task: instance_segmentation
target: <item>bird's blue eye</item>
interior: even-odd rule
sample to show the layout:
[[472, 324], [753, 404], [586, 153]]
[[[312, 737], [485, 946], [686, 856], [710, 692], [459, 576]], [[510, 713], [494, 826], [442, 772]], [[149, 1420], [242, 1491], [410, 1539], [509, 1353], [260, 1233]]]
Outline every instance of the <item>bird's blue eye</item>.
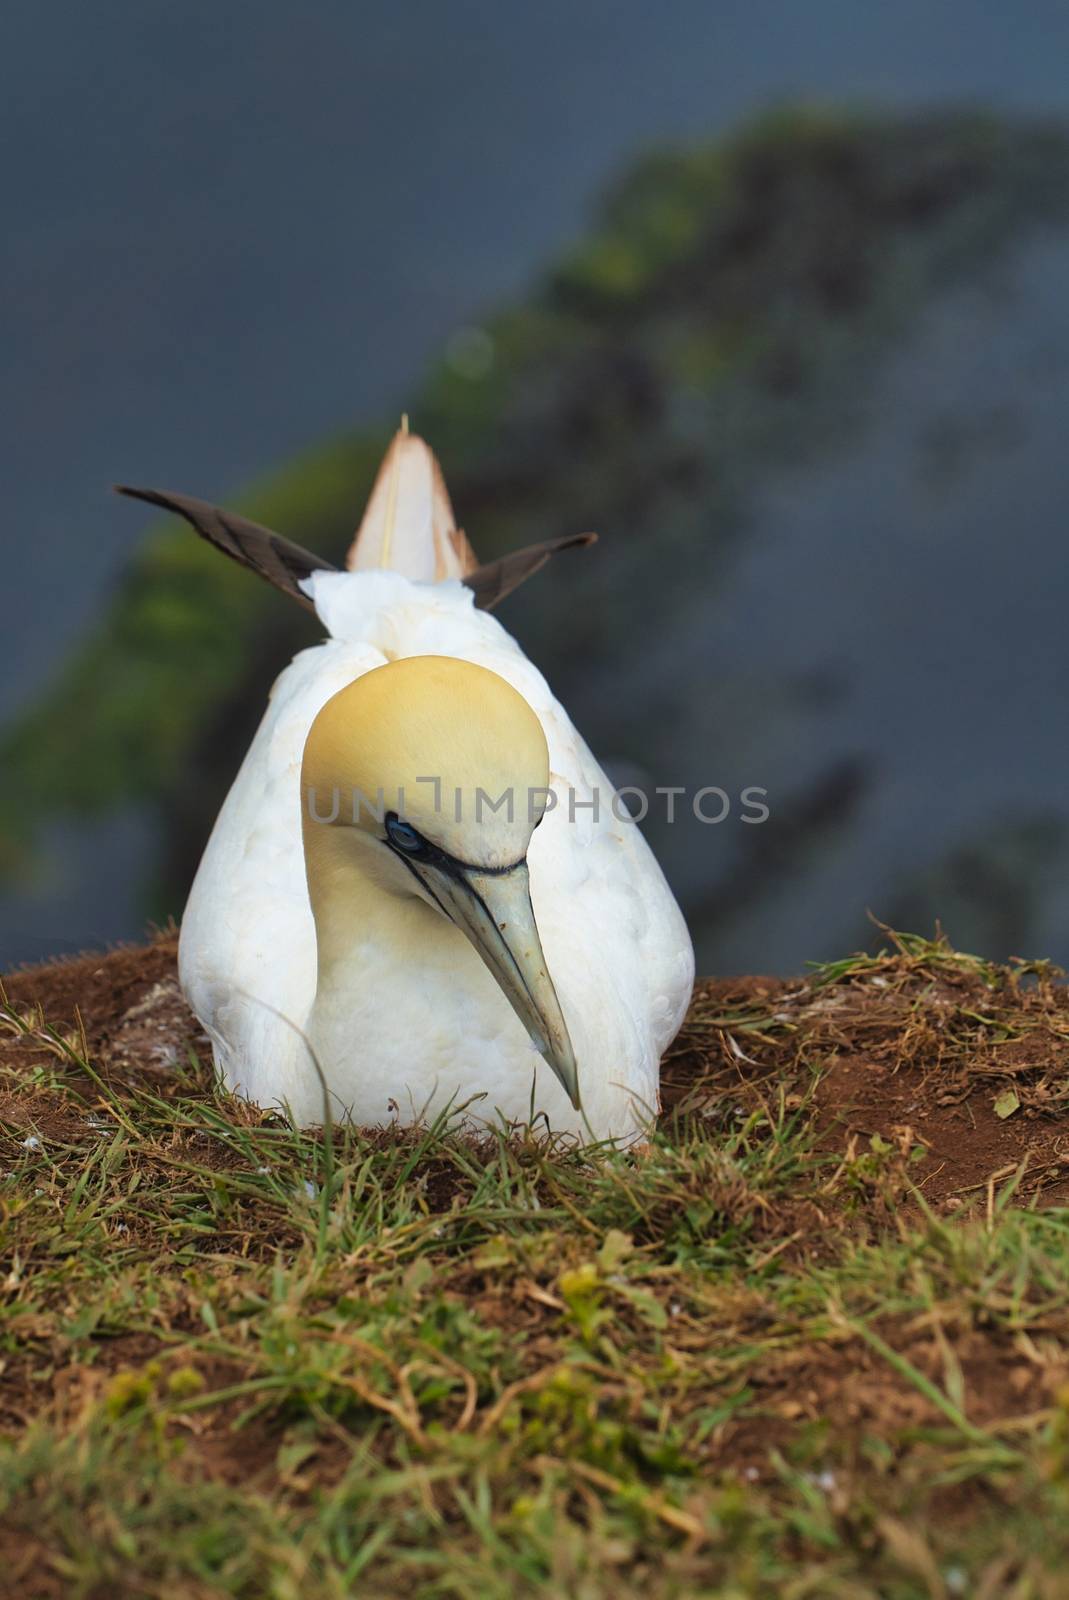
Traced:
[[384, 821], [389, 842], [402, 852], [414, 855], [424, 848], [424, 842], [417, 830], [408, 823], [391, 814]]

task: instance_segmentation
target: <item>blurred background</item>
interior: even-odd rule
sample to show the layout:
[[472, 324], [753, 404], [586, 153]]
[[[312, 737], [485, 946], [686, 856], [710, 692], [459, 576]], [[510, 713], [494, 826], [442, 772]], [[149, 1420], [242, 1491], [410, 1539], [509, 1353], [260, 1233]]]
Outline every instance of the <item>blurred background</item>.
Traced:
[[279, 669], [315, 631], [296, 609], [171, 523], [108, 495], [113, 479], [178, 489], [234, 506], [334, 558], [345, 548], [402, 408], [440, 454], [459, 518], [483, 560], [531, 540], [596, 527], [597, 551], [563, 558], [500, 609], [619, 783], [767, 788], [771, 817], [763, 827], [649, 819], [646, 829], [691, 919], [701, 971], [786, 971], [873, 942], [870, 915], [926, 933], [938, 918], [961, 947], [1069, 961], [1069, 610], [1065, 525], [1069, 488], [1069, 11], [1060, 0], [979, 6], [973, 0], [815, 1], [551, 0], [523, 8], [475, 0], [166, 2], [7, 7], [0, 26], [6, 246], [3, 263], [4, 626], [0, 635], [0, 966], [140, 936], [149, 920], [178, 914], [202, 845]]

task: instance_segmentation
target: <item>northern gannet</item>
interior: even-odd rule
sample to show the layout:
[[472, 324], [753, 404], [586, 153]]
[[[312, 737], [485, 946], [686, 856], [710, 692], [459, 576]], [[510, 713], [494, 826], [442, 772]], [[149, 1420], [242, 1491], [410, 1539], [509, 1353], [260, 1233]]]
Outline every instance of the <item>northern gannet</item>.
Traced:
[[529, 1124], [590, 1139], [643, 1139], [659, 1106], [659, 1059], [681, 1025], [693, 984], [693, 952], [683, 917], [650, 850], [541, 674], [487, 609], [560, 548], [593, 536], [552, 541], [481, 567], [456, 523], [436, 458], [406, 424], [392, 441], [343, 572], [258, 525], [189, 497], [122, 487], [121, 491], [184, 515], [204, 536], [315, 611], [329, 638], [297, 655], [274, 684], [263, 720], [218, 816], [193, 884], [180, 929], [179, 970], [183, 992], [212, 1041], [216, 1065], [228, 1087], [262, 1106], [285, 1105], [302, 1125], [323, 1121], [325, 1081], [333, 1114], [368, 1126], [417, 1122], [451, 1108], [469, 1123]]

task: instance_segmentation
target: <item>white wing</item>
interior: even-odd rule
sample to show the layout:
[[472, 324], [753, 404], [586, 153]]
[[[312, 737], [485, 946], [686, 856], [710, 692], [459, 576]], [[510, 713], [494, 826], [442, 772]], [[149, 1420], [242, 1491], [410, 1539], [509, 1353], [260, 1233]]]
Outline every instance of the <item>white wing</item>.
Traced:
[[316, 990], [315, 932], [305, 879], [300, 816], [300, 773], [304, 743], [313, 719], [327, 698], [386, 659], [369, 644], [334, 640], [301, 653], [277, 679], [263, 720], [220, 812], [197, 873], [182, 922], [179, 955], [180, 982], [189, 1001], [213, 1042], [217, 1064], [229, 1086], [262, 1105], [288, 1102], [301, 1122], [321, 1120], [321, 1098], [301, 1036]]

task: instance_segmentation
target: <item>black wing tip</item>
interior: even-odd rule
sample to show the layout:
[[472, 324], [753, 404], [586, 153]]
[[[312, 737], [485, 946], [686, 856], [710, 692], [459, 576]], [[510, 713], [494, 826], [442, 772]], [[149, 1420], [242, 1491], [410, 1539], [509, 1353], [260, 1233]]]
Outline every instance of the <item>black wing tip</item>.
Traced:
[[114, 493], [129, 498], [166, 508], [174, 508], [175, 498], [164, 491], [138, 487], [125, 484], [116, 483], [111, 486]]

